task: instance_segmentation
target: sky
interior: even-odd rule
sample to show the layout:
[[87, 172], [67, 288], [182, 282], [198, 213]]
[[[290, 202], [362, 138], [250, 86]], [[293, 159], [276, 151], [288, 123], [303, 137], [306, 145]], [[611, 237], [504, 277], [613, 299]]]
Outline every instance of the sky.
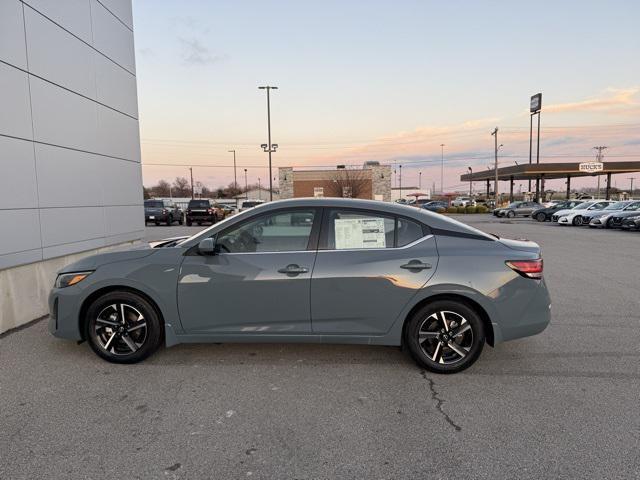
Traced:
[[[237, 151], [238, 181], [243, 184], [245, 167], [249, 183], [268, 183], [268, 158], [259, 146], [267, 142], [266, 95], [259, 85], [278, 86], [271, 94], [272, 141], [280, 146], [273, 155], [274, 177], [278, 166], [311, 167], [361, 164], [370, 159], [402, 166], [403, 185], [417, 185], [420, 171], [423, 188], [440, 187], [441, 156], [444, 151], [444, 189], [450, 191], [467, 188], [458, 179], [468, 168], [485, 169], [493, 162], [493, 128], [499, 128], [500, 166], [529, 162], [529, 96], [542, 91], [540, 162], [593, 160], [595, 145], [606, 145], [605, 160], [640, 160], [640, 1], [539, 1], [534, 3], [507, 1], [258, 1], [134, 0], [133, 8], [144, 185], [151, 186], [159, 180], [189, 175], [188, 166], [193, 165], [194, 179], [214, 189], [233, 180], [232, 148]], [[596, 186], [594, 177], [572, 182], [572, 186]], [[629, 174], [613, 178], [614, 186], [627, 187]], [[564, 190], [564, 180], [547, 181], [547, 188]]]

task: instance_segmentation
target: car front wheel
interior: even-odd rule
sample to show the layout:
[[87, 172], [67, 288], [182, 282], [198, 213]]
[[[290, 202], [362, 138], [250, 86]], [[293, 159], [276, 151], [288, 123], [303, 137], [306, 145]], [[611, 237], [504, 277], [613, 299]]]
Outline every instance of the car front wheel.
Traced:
[[136, 294], [125, 291], [114, 291], [101, 296], [92, 303], [87, 310], [85, 325], [85, 337], [92, 349], [97, 355], [110, 362], [117, 363], [133, 363], [141, 361], [153, 353], [159, 346], [162, 340], [162, 324], [158, 315], [152, 305], [144, 298]]
[[482, 321], [477, 313], [464, 303], [451, 300], [438, 300], [420, 309], [409, 321], [405, 330], [405, 343], [417, 364], [432, 372], [445, 374], [459, 372], [471, 366], [478, 358], [483, 348], [485, 341], [485, 335]]
[[575, 216], [572, 222], [573, 225], [576, 226], [581, 226], [583, 222], [582, 216], [578, 215], [576, 216]]
[[510, 211], [505, 215], [509, 218], [511, 218], [515, 217], [515, 213], [514, 211]]
[[544, 213], [540, 212], [541, 213], [536, 214], [535, 219], [539, 222], [545, 222], [546, 220], [546, 216]]

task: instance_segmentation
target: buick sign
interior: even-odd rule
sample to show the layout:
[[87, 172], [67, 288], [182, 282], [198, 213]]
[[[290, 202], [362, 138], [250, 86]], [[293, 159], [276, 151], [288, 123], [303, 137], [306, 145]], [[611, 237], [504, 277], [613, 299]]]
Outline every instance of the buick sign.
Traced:
[[585, 162], [579, 164], [579, 171], [582, 172], [594, 173], [603, 171], [604, 167], [603, 163], [599, 162]]

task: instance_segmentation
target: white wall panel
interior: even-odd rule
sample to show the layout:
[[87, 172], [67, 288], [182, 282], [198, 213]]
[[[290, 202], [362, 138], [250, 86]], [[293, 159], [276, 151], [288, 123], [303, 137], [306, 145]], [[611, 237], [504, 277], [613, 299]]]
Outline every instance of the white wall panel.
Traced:
[[123, 69], [102, 55], [94, 51], [93, 56], [95, 68], [97, 95], [97, 100], [106, 105], [120, 111], [137, 118], [138, 114], [137, 98], [136, 77], [127, 71]]
[[92, 24], [94, 41], [93, 43], [94, 47], [111, 59], [131, 72], [135, 74], [135, 62], [133, 32], [124, 25], [99, 3], [95, 0], [91, 0], [92, 16]]
[[29, 5], [88, 43], [92, 44], [90, 0], [25, 0], [25, 4]]
[[38, 188], [41, 207], [81, 206], [103, 206], [102, 183], [102, 163], [112, 159], [91, 154], [42, 144], [36, 144], [36, 160], [38, 179]]
[[87, 240], [78, 241], [42, 248], [42, 255], [44, 260], [86, 251], [97, 249], [103, 247], [105, 244], [105, 238], [98, 238]]
[[23, 15], [23, 5], [17, 0], [2, 0], [0, 3], [0, 60], [4, 61], [21, 68], [27, 69]]
[[68, 243], [99, 238], [104, 236], [105, 223], [104, 222], [104, 211], [103, 207], [71, 207], [69, 208], [53, 208], [41, 209], [41, 231], [43, 247], [53, 246]]
[[140, 206], [121, 206], [105, 207], [106, 229], [107, 236], [113, 236], [137, 230], [143, 230], [144, 226], [144, 211], [143, 206], [139, 205]]
[[34, 163], [34, 156], [33, 143], [29, 141], [10, 138], [0, 136], [0, 167], [2, 171], [2, 178], [6, 179], [8, 173], [10, 181], [0, 181], [0, 209], [23, 208], [38, 208], [38, 202], [36, 180], [36, 171]]
[[127, 161], [105, 157], [100, 163], [100, 180], [103, 190], [102, 194], [104, 198], [104, 205], [141, 205], [143, 202], [142, 181], [141, 176], [141, 167], [140, 163]]
[[27, 47], [29, 66], [29, 71], [50, 81], [94, 99], [96, 98], [96, 92], [95, 75], [92, 61], [95, 51], [89, 46], [56, 25], [32, 9], [26, 8], [25, 13], [25, 19], [27, 38]]
[[1, 235], [2, 241], [0, 241], [0, 255], [3, 255], [37, 249], [41, 247], [40, 238], [40, 232], [38, 220], [38, 209], [22, 209], [20, 210], [0, 210], [0, 225], [10, 226], [10, 228], [3, 228]]
[[31, 77], [31, 95], [33, 107], [33, 119], [35, 139], [42, 142], [89, 151], [98, 151], [97, 134], [97, 108], [99, 104], [34, 77]]
[[32, 139], [31, 111], [30, 107], [28, 74], [18, 69], [0, 62], [0, 134]]
[[100, 105], [98, 105], [98, 118], [99, 152], [103, 154], [140, 162], [140, 152], [139, 125], [137, 120]]
[[132, 2], [129, 0], [100, 0], [98, 1], [109, 10], [114, 15], [131, 29], [133, 29], [132, 6]]

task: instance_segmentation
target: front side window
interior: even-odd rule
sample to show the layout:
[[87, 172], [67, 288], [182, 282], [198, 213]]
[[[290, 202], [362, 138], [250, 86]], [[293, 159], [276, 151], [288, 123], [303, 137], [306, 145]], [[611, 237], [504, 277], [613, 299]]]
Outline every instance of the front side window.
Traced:
[[257, 218], [244, 223], [220, 234], [217, 239], [216, 246], [221, 253], [243, 253], [299, 251], [306, 250], [308, 245], [315, 216], [315, 210], [311, 209], [307, 210], [299, 210], [285, 211], [262, 215]]

